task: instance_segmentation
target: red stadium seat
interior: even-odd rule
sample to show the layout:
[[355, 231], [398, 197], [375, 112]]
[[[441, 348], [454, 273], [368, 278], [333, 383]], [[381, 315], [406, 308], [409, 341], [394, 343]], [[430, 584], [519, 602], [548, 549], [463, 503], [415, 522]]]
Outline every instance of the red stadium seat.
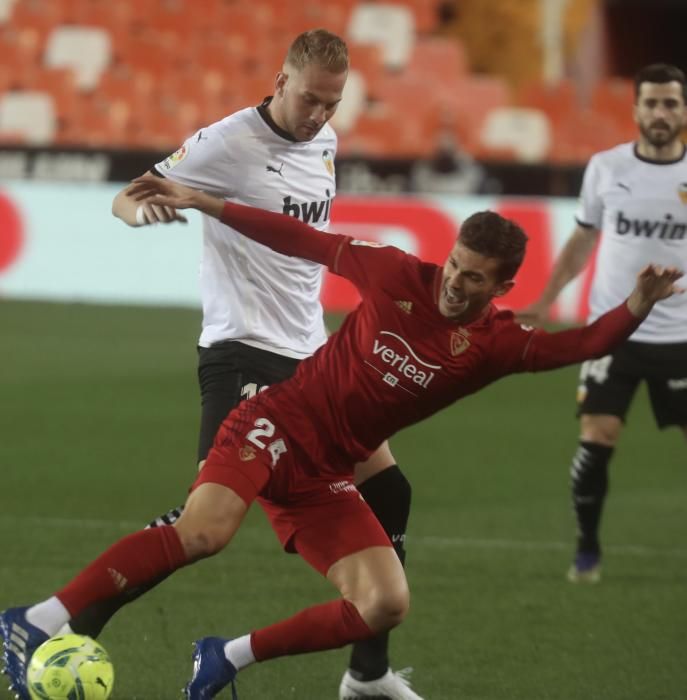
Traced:
[[414, 17], [416, 32], [421, 35], [425, 34], [429, 34], [437, 28], [438, 22], [438, 13], [440, 2], [429, 0], [404, 0], [402, 4], [411, 9]]
[[553, 139], [549, 158], [552, 162], [565, 164], [586, 162], [594, 153], [613, 147], [619, 143], [618, 132], [613, 122], [605, 116], [588, 109], [572, 112], [565, 118], [553, 124]]
[[468, 71], [468, 60], [464, 46], [458, 38], [434, 37], [425, 37], [418, 40], [415, 45], [407, 69], [421, 73], [430, 79], [438, 79], [442, 82], [451, 83], [466, 75]]
[[632, 81], [618, 78], [610, 78], [601, 81], [596, 85], [592, 95], [591, 108], [596, 112], [611, 120], [615, 124], [618, 134], [618, 140], [622, 142], [636, 139], [637, 129], [633, 116], [633, 110], [635, 98], [634, 91], [634, 85]]
[[517, 102], [519, 106], [535, 108], [544, 112], [554, 124], [564, 121], [568, 115], [578, 110], [579, 103], [575, 87], [570, 80], [563, 80], [553, 85], [541, 82], [532, 82], [522, 87], [517, 96]]

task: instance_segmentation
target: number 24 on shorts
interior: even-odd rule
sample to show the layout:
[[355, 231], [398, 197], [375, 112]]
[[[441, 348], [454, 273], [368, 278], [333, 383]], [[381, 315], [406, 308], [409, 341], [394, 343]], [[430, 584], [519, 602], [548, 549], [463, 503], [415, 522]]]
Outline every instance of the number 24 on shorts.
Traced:
[[262, 450], [267, 449], [272, 458], [272, 469], [276, 466], [278, 460], [282, 453], [286, 453], [287, 449], [284, 440], [280, 438], [267, 444], [262, 438], [270, 438], [274, 435], [275, 427], [273, 423], [265, 418], [257, 418], [254, 423], [255, 428], [248, 433], [246, 437], [247, 440]]

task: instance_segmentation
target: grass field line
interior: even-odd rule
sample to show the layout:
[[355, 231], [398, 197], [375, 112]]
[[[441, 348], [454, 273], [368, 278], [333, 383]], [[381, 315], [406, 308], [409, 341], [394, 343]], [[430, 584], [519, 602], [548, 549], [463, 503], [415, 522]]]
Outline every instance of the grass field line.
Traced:
[[[476, 538], [425, 536], [409, 536], [409, 545], [417, 544], [436, 549], [483, 549], [521, 551], [568, 551], [572, 546], [570, 542], [552, 541], [535, 541], [492, 538]], [[112, 527], [129, 532], [142, 528], [142, 522], [119, 520], [70, 518], [39, 516], [18, 516], [0, 515], [0, 528], [5, 524], [16, 526], [20, 520], [27, 526], [65, 528], [88, 528], [95, 529]], [[610, 553], [641, 557], [687, 558], [687, 548], [664, 549], [638, 545], [618, 545], [605, 545], [604, 550]]]

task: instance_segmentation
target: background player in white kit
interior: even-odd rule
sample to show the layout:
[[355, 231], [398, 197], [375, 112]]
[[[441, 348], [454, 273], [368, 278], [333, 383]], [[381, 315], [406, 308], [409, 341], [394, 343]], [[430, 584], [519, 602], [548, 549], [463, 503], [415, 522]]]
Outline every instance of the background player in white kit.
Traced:
[[[654, 63], [642, 69], [635, 78], [635, 120], [640, 131], [637, 142], [623, 144], [593, 156], [586, 169], [574, 233], [562, 251], [540, 300], [521, 313], [519, 319], [541, 324], [562, 288], [581, 272], [600, 238], [600, 244], [590, 299], [590, 322], [617, 304], [627, 293], [632, 276], [649, 262], [684, 268], [687, 264], [687, 155], [680, 134], [687, 124], [687, 87], [685, 74], [675, 66]], [[687, 297], [677, 294], [660, 307], [656, 307], [629, 340], [611, 355], [582, 364], [579, 390], [580, 442], [571, 467], [573, 501], [578, 525], [577, 553], [567, 576], [573, 582], [599, 582], [601, 553], [599, 527], [608, 485], [608, 465], [621, 432], [627, 410], [640, 380], [647, 382], [655, 419], [659, 427], [680, 426], [687, 438]]]
[[[340, 102], [348, 72], [348, 47], [339, 37], [321, 29], [299, 34], [289, 49], [282, 70], [277, 74], [274, 95], [258, 106], [241, 110], [197, 132], [176, 152], [152, 168], [153, 173], [239, 203], [294, 216], [320, 230], [327, 230], [336, 187], [334, 166], [337, 144], [336, 134], [328, 123]], [[325, 343], [326, 335], [319, 298], [323, 267], [308, 261], [283, 256], [242, 236], [216, 220], [203, 215], [203, 247], [201, 269], [203, 325], [199, 343], [198, 372], [202, 403], [198, 456], [200, 465], [205, 460], [220, 424], [235, 405], [269, 385], [291, 377], [300, 361]], [[369, 460], [355, 469], [359, 489], [392, 540], [401, 561], [405, 559], [404, 540], [410, 505], [410, 487], [385, 443]], [[403, 676], [388, 669], [388, 632], [354, 645], [350, 663], [340, 685], [340, 699], [382, 696], [397, 700], [420, 700]], [[113, 213], [131, 226], [186, 220], [177, 211], [133, 200], [124, 189], [114, 200]], [[105, 604], [95, 605], [70, 623], [73, 630], [95, 636], [119, 608], [145, 591], [141, 590]], [[172, 524], [182, 512], [178, 507], [150, 524]]]

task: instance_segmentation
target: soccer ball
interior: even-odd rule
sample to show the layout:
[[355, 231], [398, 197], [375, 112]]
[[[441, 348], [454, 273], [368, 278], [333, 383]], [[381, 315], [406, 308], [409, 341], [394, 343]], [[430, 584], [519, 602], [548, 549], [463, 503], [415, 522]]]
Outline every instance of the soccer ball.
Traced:
[[114, 668], [106, 651], [101, 645], [89, 637], [75, 634], [53, 637], [41, 645], [32, 656], [27, 672], [27, 684], [31, 700], [106, 700], [110, 697], [114, 682]]

